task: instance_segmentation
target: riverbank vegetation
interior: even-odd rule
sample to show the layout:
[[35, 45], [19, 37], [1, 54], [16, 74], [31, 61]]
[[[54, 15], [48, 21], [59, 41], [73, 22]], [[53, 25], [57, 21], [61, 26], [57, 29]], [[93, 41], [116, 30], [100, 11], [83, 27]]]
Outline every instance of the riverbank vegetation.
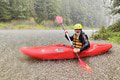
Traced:
[[[96, 40], [100, 39], [104, 40], [108, 40], [112, 42], [119, 43], [120, 45], [120, 19], [117, 19], [119, 20], [115, 22], [117, 23], [114, 23], [106, 28], [107, 27], [102, 27], [98, 32], [97, 34], [93, 34], [92, 37], [92, 38]], [[112, 10], [111, 14], [112, 13], [114, 15], [118, 14], [119, 16], [120, 12], [120, 0], [113, 0], [113, 4], [111, 8]]]
[[[50, 25], [54, 25], [49, 23], [45, 25], [41, 24], [37, 24], [34, 22], [33, 22], [26, 20], [20, 21], [22, 20], [16, 20], [15, 22], [15, 20], [11, 22], [0, 22], [0, 28], [1, 30], [5, 30], [8, 29], [6, 30], [10, 29], [14, 29], [12, 30], [18, 29], [16, 30], [25, 29], [29, 29], [42, 30], [58, 30], [62, 29], [61, 25], [58, 25], [56, 22], [56, 26], [52, 26]], [[65, 25], [65, 28], [68, 29], [73, 29], [73, 26], [69, 26]], [[85, 27], [86, 29], [90, 29], [91, 28]]]
[[108, 40], [115, 43], [119, 43], [120, 45], [120, 20], [115, 23], [111, 25], [107, 28], [103, 27], [98, 31], [98, 33], [92, 35], [92, 38], [96, 40]]
[[120, 45], [120, 21], [117, 22], [107, 28], [103, 27], [99, 30], [97, 34], [93, 34], [92, 37], [93, 39], [98, 40], [102, 40], [100, 39], [104, 40], [108, 40], [112, 42], [119, 43]]

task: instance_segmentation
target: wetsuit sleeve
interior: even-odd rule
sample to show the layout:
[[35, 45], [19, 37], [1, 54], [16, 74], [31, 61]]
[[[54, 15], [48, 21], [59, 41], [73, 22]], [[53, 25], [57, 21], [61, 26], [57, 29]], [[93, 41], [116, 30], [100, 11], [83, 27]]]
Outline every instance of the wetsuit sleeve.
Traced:
[[81, 35], [83, 36], [83, 39], [85, 44], [80, 48], [80, 52], [81, 52], [86, 49], [90, 47], [90, 43], [89, 42], [85, 35], [86, 34]]
[[[69, 36], [72, 42], [73, 40], [73, 35], [71, 36]], [[65, 33], [65, 37], [68, 41], [69, 40], [66, 34]]]

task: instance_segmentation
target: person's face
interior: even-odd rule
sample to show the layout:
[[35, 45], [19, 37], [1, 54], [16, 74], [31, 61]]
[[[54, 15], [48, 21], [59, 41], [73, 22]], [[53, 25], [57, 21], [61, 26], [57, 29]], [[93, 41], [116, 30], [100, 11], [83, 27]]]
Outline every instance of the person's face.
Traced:
[[80, 33], [82, 31], [79, 29], [75, 29], [75, 33]]

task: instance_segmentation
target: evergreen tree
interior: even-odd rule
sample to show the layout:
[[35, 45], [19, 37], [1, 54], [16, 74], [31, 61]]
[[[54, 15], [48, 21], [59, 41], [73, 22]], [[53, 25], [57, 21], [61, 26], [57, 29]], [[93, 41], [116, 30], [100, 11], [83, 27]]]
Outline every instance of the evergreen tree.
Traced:
[[57, 3], [56, 5], [57, 1], [58, 0], [36, 0], [35, 7], [35, 11], [37, 15], [37, 22], [40, 22], [46, 20], [54, 20], [55, 19], [55, 15], [56, 17], [58, 13], [59, 15], [59, 12], [57, 8], [58, 8]]
[[25, 19], [29, 18], [30, 14], [29, 0], [9, 0], [11, 9], [11, 13], [12, 19]]
[[7, 21], [11, 19], [10, 10], [9, 2], [6, 0], [0, 0], [0, 21]]
[[115, 16], [115, 14], [120, 14], [120, 0], [112, 0], [113, 2], [113, 7], [112, 5], [113, 9], [112, 12]]
[[47, 0], [46, 4], [47, 2], [46, 7], [47, 8], [46, 11], [48, 16], [48, 20], [54, 20], [55, 19], [55, 15], [56, 17], [59, 13], [57, 4], [57, 0]]

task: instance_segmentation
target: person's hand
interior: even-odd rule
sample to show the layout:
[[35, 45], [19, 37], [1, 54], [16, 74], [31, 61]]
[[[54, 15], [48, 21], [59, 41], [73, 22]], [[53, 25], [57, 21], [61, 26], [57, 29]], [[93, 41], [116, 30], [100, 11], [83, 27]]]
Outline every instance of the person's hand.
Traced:
[[76, 53], [80, 52], [80, 49], [79, 48], [75, 48], [73, 49], [74, 53]]
[[66, 34], [69, 32], [65, 31], [65, 35]]

